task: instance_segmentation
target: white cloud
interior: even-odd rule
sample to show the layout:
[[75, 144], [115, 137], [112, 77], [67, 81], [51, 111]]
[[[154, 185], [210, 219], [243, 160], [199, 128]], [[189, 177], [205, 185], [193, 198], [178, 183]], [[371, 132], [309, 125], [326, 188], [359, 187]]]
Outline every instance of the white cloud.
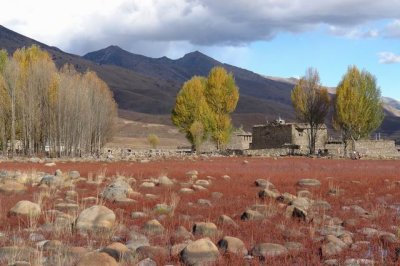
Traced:
[[328, 25], [331, 29], [330, 33], [354, 38], [375, 37], [378, 32], [362, 27], [367, 23], [383, 19], [394, 19], [400, 17], [400, 2], [396, 0], [327, 0], [323, 1], [317, 0], [200, 0], [83, 0], [56, 1], [52, 0], [14, 0], [2, 2], [2, 14], [0, 18], [0, 24], [48, 44], [57, 46], [68, 51], [80, 54], [112, 44], [119, 45], [126, 49], [155, 55], [182, 47], [215, 46], [243, 46], [255, 41], [271, 39], [280, 32], [302, 32], [312, 30], [322, 25]]
[[395, 38], [400, 38], [400, 20], [395, 20], [393, 21], [387, 25], [383, 31], [383, 35], [386, 37]]
[[367, 29], [360, 27], [352, 27], [348, 28], [348, 27], [333, 26], [329, 26], [328, 31], [330, 34], [347, 38], [354, 39], [375, 38], [379, 36], [379, 31], [375, 29]]
[[379, 63], [382, 64], [391, 64], [400, 63], [400, 55], [397, 55], [391, 52], [382, 52], [378, 54], [379, 58]]

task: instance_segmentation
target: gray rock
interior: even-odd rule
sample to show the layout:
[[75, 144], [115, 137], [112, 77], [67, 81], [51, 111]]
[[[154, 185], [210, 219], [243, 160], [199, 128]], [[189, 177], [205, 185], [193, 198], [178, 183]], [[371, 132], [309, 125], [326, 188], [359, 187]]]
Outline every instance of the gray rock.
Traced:
[[211, 201], [206, 199], [198, 199], [197, 202], [199, 205], [210, 207], [212, 206]]
[[303, 244], [302, 244], [298, 242], [288, 242], [284, 244], [284, 245], [290, 253], [291, 252], [299, 252], [303, 250], [304, 248]]
[[43, 176], [40, 182], [40, 185], [44, 184], [50, 187], [58, 186], [62, 186], [64, 182], [64, 177], [61, 175], [46, 175], [44, 176]]
[[39, 204], [31, 202], [32, 201], [22, 200], [15, 204], [10, 210], [10, 214], [16, 215], [31, 216], [29, 217], [39, 216], [41, 213], [41, 209]]
[[212, 243], [210, 239], [207, 238], [203, 238], [190, 243], [184, 248], [180, 254], [180, 258], [183, 263], [189, 265], [201, 265], [202, 263], [206, 263], [215, 262], [218, 258], [220, 254], [217, 247]]
[[194, 235], [199, 236], [214, 236], [216, 235], [218, 231], [217, 227], [214, 223], [208, 222], [198, 222], [193, 225], [193, 227], [192, 231]]
[[140, 185], [140, 187], [145, 188], [154, 188], [155, 186], [156, 185], [152, 182], [146, 182], [148, 181], [144, 182]]
[[189, 188], [181, 188], [179, 191], [180, 193], [185, 194], [189, 194], [194, 192], [194, 190]]
[[135, 265], [138, 266], [157, 266], [157, 263], [153, 260], [149, 258], [147, 258], [145, 259], [140, 261]]
[[243, 242], [243, 241], [238, 238], [229, 236], [226, 236], [220, 240], [217, 245], [224, 253], [231, 253], [244, 256], [247, 255], [248, 252]]
[[263, 214], [258, 211], [253, 210], [249, 209], [248, 209], [244, 211], [241, 216], [241, 220], [245, 220], [243, 221], [250, 220], [263, 220], [265, 218]]
[[139, 247], [144, 246], [149, 246], [149, 240], [146, 236], [135, 231], [131, 231], [129, 235], [129, 239], [126, 245], [128, 248], [134, 251]]
[[221, 226], [231, 226], [235, 228], [239, 228], [238, 224], [231, 218], [229, 216], [225, 215], [221, 215], [217, 220], [217, 224]]
[[170, 214], [173, 210], [174, 209], [170, 206], [164, 203], [160, 203], [162, 204], [156, 204], [154, 208], [153, 207], [153, 212], [156, 214], [161, 215]]
[[255, 181], [255, 185], [258, 187], [262, 187], [261, 188], [272, 190], [276, 188], [275, 187], [270, 181], [263, 179], [258, 179]]
[[319, 180], [315, 179], [302, 179], [300, 180], [296, 183], [300, 186], [314, 187], [322, 185], [321, 184], [321, 182]]
[[321, 253], [323, 257], [330, 257], [338, 254], [342, 252], [347, 246], [345, 243], [335, 236], [331, 235], [329, 235], [325, 237], [325, 241], [326, 241], [321, 247]]
[[145, 223], [143, 227], [144, 232], [151, 235], [158, 235], [163, 233], [165, 229], [164, 228], [160, 222], [154, 219]]
[[68, 174], [71, 179], [76, 179], [80, 177], [80, 175], [79, 171], [78, 171], [72, 170], [74, 171], [70, 171], [69, 174]]
[[267, 189], [264, 189], [258, 192], [258, 194], [259, 198], [264, 199], [270, 198], [275, 199], [276, 199], [281, 195], [278, 192]]
[[164, 175], [163, 175], [159, 177], [158, 180], [158, 184], [161, 186], [173, 186], [174, 184], [174, 183], [171, 179]]
[[133, 190], [129, 184], [125, 181], [122, 179], [118, 179], [116, 180], [110, 184], [103, 190], [102, 195], [103, 198], [108, 200], [113, 201], [119, 200], [127, 198], [128, 195], [133, 192]]
[[175, 231], [172, 236], [173, 242], [177, 242], [183, 240], [188, 240], [192, 238], [193, 238], [192, 232], [191, 234], [185, 227], [181, 226], [179, 226]]
[[90, 231], [97, 230], [109, 230], [114, 226], [116, 219], [115, 213], [111, 210], [104, 206], [94, 205], [82, 211], [77, 218], [75, 224], [77, 229], [80, 230], [86, 231], [86, 230]]
[[257, 257], [261, 259], [266, 259], [269, 257], [273, 257], [277, 256], [286, 255], [288, 252], [287, 248], [279, 244], [271, 243], [259, 243], [254, 246], [250, 252], [251, 256]]
[[169, 251], [165, 248], [160, 246], [141, 246], [136, 249], [136, 256], [140, 259], [142, 259], [149, 258], [153, 260], [156, 259], [165, 258], [169, 255]]

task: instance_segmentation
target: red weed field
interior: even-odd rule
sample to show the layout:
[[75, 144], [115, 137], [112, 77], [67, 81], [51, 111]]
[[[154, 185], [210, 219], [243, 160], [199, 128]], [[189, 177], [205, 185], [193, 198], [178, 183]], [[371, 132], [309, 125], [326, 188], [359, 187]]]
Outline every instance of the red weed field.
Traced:
[[[234, 157], [230, 158], [169, 160], [140, 163], [133, 162], [91, 163], [57, 162], [53, 167], [42, 164], [8, 162], [0, 164], [0, 169], [5, 171], [9, 180], [22, 173], [27, 173], [31, 176], [41, 176], [45, 173], [54, 174], [58, 168], [65, 176], [71, 171], [79, 171], [81, 178], [70, 179], [66, 177], [65, 183], [52, 186], [33, 181], [25, 182], [23, 192], [0, 192], [0, 247], [26, 247], [33, 248], [31, 256], [20, 258], [16, 254], [14, 259], [36, 262], [46, 265], [84, 265], [82, 259], [93, 251], [105, 253], [121, 265], [135, 265], [141, 260], [149, 258], [159, 265], [193, 264], [183, 255], [188, 243], [207, 237], [216, 245], [226, 236], [236, 237], [243, 242], [240, 249], [234, 249], [236, 243], [229, 243], [230, 248], [219, 246], [218, 254], [214, 257], [203, 250], [203, 256], [217, 265], [365, 265], [396, 264], [400, 246], [398, 239], [400, 232], [400, 179], [399, 175], [400, 161], [340, 160], [298, 158], [285, 158], [271, 159]], [[77, 216], [85, 209], [93, 205], [102, 205], [113, 211], [116, 217], [110, 233], [81, 232], [75, 228]], [[125, 180], [132, 188], [127, 197], [130, 201], [109, 200], [103, 197], [104, 189], [119, 178]], [[9, 212], [15, 204], [23, 199], [40, 203], [41, 214], [35, 219], [21, 215], [13, 215]], [[211, 234], [194, 232], [192, 228], [200, 222], [209, 222], [216, 224], [217, 230]], [[135, 233], [145, 236], [148, 241], [147, 247], [131, 248]], [[61, 230], [55, 229], [61, 215], [69, 215], [67, 226]], [[163, 229], [151, 231], [144, 224], [155, 218]], [[44, 247], [49, 240], [60, 241], [64, 248], [56, 250]], [[321, 185], [310, 186], [297, 184], [300, 179], [317, 179]], [[183, 239], [175, 231], [181, 225], [189, 232], [189, 237]], [[126, 247], [112, 251], [103, 249], [116, 241]], [[246, 209], [260, 213], [259, 217], [244, 218]], [[159, 176], [166, 176], [173, 182], [169, 185], [162, 185]], [[265, 187], [255, 185], [258, 178], [273, 184]], [[221, 222], [221, 214], [233, 219], [233, 224]], [[60, 203], [77, 204], [68, 209], [60, 209]], [[0, 262], [10, 263], [10, 259], [5, 257], [0, 249]], [[154, 207], [158, 204], [163, 204], [170, 209], [160, 211]], [[132, 217], [133, 212], [145, 213], [144, 217]], [[258, 197], [263, 189], [272, 196]], [[277, 246], [269, 245], [256, 248], [261, 243], [277, 244]], [[192, 170], [197, 170], [197, 177], [187, 173]], [[54, 260], [62, 253], [63, 260]], [[146, 187], [144, 181], [155, 186]]]

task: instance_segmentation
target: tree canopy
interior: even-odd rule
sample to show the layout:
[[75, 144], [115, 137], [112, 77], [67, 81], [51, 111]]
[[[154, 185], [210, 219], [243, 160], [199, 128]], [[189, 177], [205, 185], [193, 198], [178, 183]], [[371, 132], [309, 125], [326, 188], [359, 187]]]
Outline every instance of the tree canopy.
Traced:
[[308, 133], [310, 154], [315, 153], [315, 144], [316, 142], [318, 129], [323, 125], [330, 108], [330, 98], [327, 89], [320, 84], [320, 78], [317, 70], [310, 68], [307, 71], [305, 76], [301, 78], [292, 91], [291, 96], [293, 106], [297, 116], [300, 121], [310, 124], [310, 132]]
[[218, 148], [227, 143], [229, 139], [232, 129], [230, 114], [235, 110], [239, 97], [239, 92], [234, 80], [233, 75], [229, 73], [222, 67], [215, 67], [210, 72], [207, 78], [195, 76], [184, 84], [177, 96], [175, 105], [172, 111], [172, 121], [181, 131], [185, 133], [186, 137], [196, 149], [209, 135], [216, 144]]
[[334, 124], [337, 129], [341, 130], [343, 139], [347, 147], [347, 140], [357, 140], [366, 137], [380, 126], [384, 117], [381, 98], [381, 93], [379, 87], [377, 86], [376, 79], [373, 75], [366, 71], [360, 71], [357, 67], [353, 66], [348, 68], [347, 72], [343, 77], [337, 88], [335, 104]]
[[22, 154], [31, 155], [45, 152], [53, 156], [77, 156], [85, 154], [98, 154], [101, 148], [111, 137], [114, 118], [116, 117], [116, 104], [108, 87], [94, 72], [88, 71], [83, 74], [76, 72], [72, 66], [65, 66], [59, 71], [48, 53], [35, 45], [28, 48], [17, 49], [10, 58], [5, 51], [0, 51], [0, 141], [3, 152], [11, 151], [12, 156], [17, 148]]

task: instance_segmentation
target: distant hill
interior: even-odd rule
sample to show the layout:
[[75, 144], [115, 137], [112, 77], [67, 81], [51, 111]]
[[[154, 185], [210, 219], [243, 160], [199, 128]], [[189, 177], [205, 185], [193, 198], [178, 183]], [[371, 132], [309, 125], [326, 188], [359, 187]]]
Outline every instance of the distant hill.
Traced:
[[293, 119], [293, 111], [290, 100], [290, 92], [293, 87], [291, 83], [264, 78], [260, 75], [253, 72], [230, 65], [222, 63], [212, 58], [197, 51], [187, 54], [180, 59], [174, 60], [165, 57], [159, 58], [151, 58], [140, 55], [133, 54], [122, 49], [117, 46], [111, 46], [104, 49], [86, 54], [84, 58], [102, 65], [114, 65], [126, 68], [145, 75], [150, 76], [158, 80], [161, 79], [177, 83], [180, 87], [182, 83], [196, 75], [206, 76], [213, 67], [218, 66], [222, 66], [234, 74], [237, 84], [240, 89], [240, 98], [236, 113], [253, 113], [266, 114], [268, 118], [275, 119], [278, 115], [288, 118]]
[[[120, 110], [120, 116], [127, 119], [132, 119], [148, 123], [157, 123], [170, 125], [170, 112], [175, 102], [176, 95], [183, 83], [195, 75], [207, 75], [213, 66], [222, 66], [234, 74], [237, 83], [240, 89], [240, 99], [233, 117], [234, 124], [238, 126], [243, 125], [245, 129], [249, 130], [253, 124], [258, 124], [275, 119], [279, 116], [287, 120], [294, 120], [295, 116], [290, 99], [290, 93], [297, 80], [293, 78], [268, 77], [240, 68], [220, 62], [198, 51], [187, 54], [181, 58], [173, 60], [166, 57], [152, 58], [141, 55], [134, 54], [124, 50], [117, 46], [111, 46], [97, 51], [91, 52], [82, 57], [64, 52], [57, 48], [49, 46], [0, 26], [0, 48], [5, 48], [10, 54], [18, 48], [36, 44], [49, 52], [59, 68], [66, 63], [72, 64], [77, 70], [83, 72], [90, 69], [96, 72], [111, 88]], [[380, 130], [387, 136], [400, 138], [400, 107], [398, 102], [389, 98], [385, 98], [386, 118]], [[330, 117], [327, 122], [331, 121]]]

